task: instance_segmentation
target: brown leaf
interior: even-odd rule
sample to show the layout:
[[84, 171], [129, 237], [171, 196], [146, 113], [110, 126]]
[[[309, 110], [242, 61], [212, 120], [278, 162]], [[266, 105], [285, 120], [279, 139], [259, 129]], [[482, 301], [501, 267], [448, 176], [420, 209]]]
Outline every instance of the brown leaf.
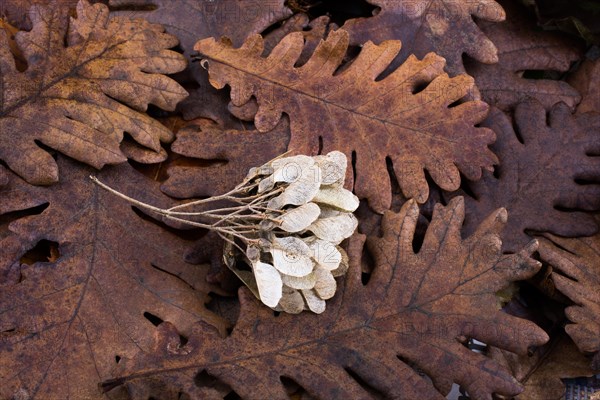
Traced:
[[548, 239], [540, 239], [540, 257], [553, 267], [552, 279], [556, 288], [570, 298], [576, 304], [566, 309], [566, 315], [574, 323], [567, 325], [565, 329], [582, 352], [594, 354], [593, 368], [600, 371], [600, 235], [587, 238], [568, 239], [547, 235]]
[[[422, 61], [412, 57], [385, 79], [375, 80], [400, 50], [400, 41], [387, 41], [378, 46], [367, 42], [358, 57], [351, 64], [335, 75], [348, 46], [348, 34], [342, 29], [333, 32], [317, 48], [308, 62], [300, 67], [293, 67], [303, 48], [303, 34], [298, 32], [287, 35], [267, 58], [261, 57], [264, 42], [260, 36], [251, 37], [240, 49], [234, 49], [227, 43], [208, 38], [197, 43], [196, 48], [208, 60], [211, 85], [220, 88], [230, 84], [232, 103], [237, 106], [245, 105], [254, 95], [259, 106], [254, 122], [259, 131], [268, 132], [276, 125], [284, 112], [290, 117], [291, 137], [288, 149], [301, 154], [326, 153], [335, 149], [345, 153], [350, 163], [355, 153], [355, 175], [354, 190], [359, 197], [367, 198], [371, 207], [380, 213], [391, 206], [391, 188], [386, 166], [386, 157], [390, 159], [404, 195], [423, 203], [427, 200], [429, 191], [424, 172], [428, 171], [436, 183], [446, 190], [456, 190], [460, 184], [459, 170], [469, 179], [476, 180], [481, 176], [481, 168], [491, 169], [497, 158], [487, 147], [496, 137], [490, 129], [474, 127], [487, 115], [487, 105], [479, 101], [469, 101], [450, 107], [455, 102], [463, 98], [473, 87], [473, 79], [465, 74], [451, 79], [443, 72], [444, 59], [430, 52]], [[347, 182], [352, 183], [352, 168], [348, 168]]]
[[600, 110], [600, 59], [595, 60], [585, 59], [574, 74], [568, 78], [568, 82], [576, 88], [582, 94], [582, 100], [577, 109], [579, 113], [583, 113], [587, 112]]
[[211, 37], [221, 38], [226, 37], [236, 45], [241, 45], [247, 37], [253, 34], [262, 32], [271, 25], [292, 15], [292, 11], [284, 5], [284, 0], [264, 0], [259, 2], [243, 0], [221, 0], [217, 1], [195, 0], [109, 0], [109, 4], [114, 10], [114, 15], [134, 15], [139, 18], [144, 18], [148, 21], [166, 26], [168, 32], [177, 36], [186, 55], [190, 55], [196, 42], [200, 39]]
[[[207, 293], [216, 289], [205, 281], [206, 268], [187, 264], [181, 258], [190, 241], [182, 239], [147, 218], [141, 218], [131, 207], [92, 183], [88, 176], [93, 170], [59, 156], [58, 163], [62, 173], [60, 182], [48, 188], [28, 185], [12, 174], [10, 183], [0, 191], [0, 211], [4, 213], [13, 211], [32, 215], [14, 219], [9, 226], [9, 235], [0, 237], [0, 269], [3, 285], [0, 290], [0, 398], [12, 398], [19, 392], [27, 394], [27, 398], [54, 399], [64, 398], [93, 399], [105, 398], [98, 389], [98, 382], [111, 377], [121, 358], [133, 357], [137, 352], [151, 350], [156, 330], [153, 324], [160, 322], [154, 316], [173, 324], [182, 336], [190, 335], [193, 323], [206, 320], [224, 332], [226, 326], [217, 316], [205, 309], [203, 303], [208, 301]], [[146, 201], [166, 205], [168, 199], [160, 195], [156, 185], [125, 164], [102, 172], [101, 179]], [[53, 262], [40, 261], [29, 265], [18, 262], [22, 256], [44, 240], [58, 243], [58, 258]], [[48, 204], [43, 211], [31, 207]]]
[[535, 21], [529, 18], [526, 10], [518, 6], [517, 2], [505, 0], [496, 0], [505, 8], [508, 18], [502, 23], [479, 22], [479, 27], [497, 45], [499, 63], [488, 65], [472, 61], [466, 64], [466, 69], [474, 78], [484, 100], [490, 104], [504, 110], [515, 108], [517, 104], [530, 98], [534, 98], [540, 102], [548, 109], [558, 102], [563, 102], [573, 109], [582, 98], [574, 87], [563, 81], [544, 79], [529, 79], [523, 74], [528, 71], [552, 71], [567, 72], [574, 61], [578, 60], [581, 55], [580, 45], [573, 40], [555, 32], [546, 32], [535, 29]]
[[188, 94], [177, 83], [164, 75], [182, 70], [186, 64], [182, 56], [167, 49], [177, 44], [176, 38], [163, 32], [163, 28], [145, 21], [119, 17], [109, 19], [107, 7], [101, 4], [91, 5], [85, 0], [78, 2], [76, 18], [68, 19], [68, 9], [58, 6], [33, 6], [29, 12], [34, 25], [31, 31], [21, 31], [16, 34], [16, 41], [28, 64], [27, 70], [20, 72], [15, 67], [6, 37], [0, 30], [0, 67], [3, 79], [0, 89], [3, 101], [0, 107], [0, 157], [11, 169], [31, 183], [48, 184], [58, 181], [57, 165], [48, 152], [37, 146], [37, 141], [97, 168], [126, 160], [119, 148], [125, 130], [140, 144], [156, 152], [160, 150], [160, 141], [172, 140], [172, 133], [144, 113], [149, 103], [171, 111]]
[[254, 131], [221, 130], [216, 124], [199, 121], [191, 123], [177, 132], [177, 138], [171, 147], [174, 153], [184, 156], [188, 159], [201, 159], [209, 161], [213, 161], [212, 165], [199, 166], [182, 160], [168, 167], [168, 179], [160, 188], [168, 195], [179, 198], [186, 198], [219, 195], [227, 192], [237, 185], [247, 174], [250, 168], [264, 163], [285, 152], [289, 136], [289, 124], [283, 120], [274, 130], [264, 133]]
[[528, 257], [538, 246], [534, 241], [517, 255], [501, 255], [499, 233], [506, 220], [506, 210], [496, 210], [480, 227], [477, 233], [465, 240], [461, 240], [460, 229], [464, 214], [462, 199], [456, 198], [447, 207], [437, 206], [422, 247], [418, 253], [413, 252], [413, 234], [419, 211], [415, 201], [408, 201], [399, 213], [385, 212], [382, 238], [373, 237], [367, 242], [377, 264], [367, 285], [362, 284], [359, 260], [364, 236], [354, 236], [350, 243], [352, 265], [337, 294], [322, 315], [273, 315], [272, 310], [260, 305], [246, 289], [240, 292], [241, 309], [239, 320], [230, 336], [223, 339], [204, 325], [199, 325], [185, 347], [190, 354], [173, 355], [165, 351], [173, 337], [165, 328], [155, 347], [156, 353], [142, 355], [119, 377], [103, 384], [106, 389], [126, 383], [134, 400], [136, 388], [145, 388], [144, 397], [167, 398], [164, 393], [182, 391], [196, 398], [218, 398], [211, 387], [203, 386], [199, 377], [206, 374], [228, 385], [243, 399], [287, 398], [280, 377], [295, 381], [312, 395], [324, 399], [352, 398], [361, 399], [373, 398], [365, 388], [387, 397], [442, 399], [454, 381], [464, 385], [473, 399], [490, 399], [493, 392], [512, 396], [520, 391], [517, 382], [493, 361], [464, 347], [457, 337], [474, 337], [507, 350], [524, 353], [530, 345], [542, 345], [547, 339], [546, 334], [532, 323], [503, 313], [498, 308], [495, 293], [511, 281], [530, 277], [541, 264]]
[[593, 372], [589, 367], [589, 361], [579, 352], [574, 344], [563, 332], [546, 345], [540, 348], [531, 356], [524, 355], [520, 356], [494, 348], [490, 350], [490, 355], [501, 364], [508, 368], [524, 387], [524, 392], [515, 398], [519, 400], [557, 400], [564, 399], [565, 391], [565, 384], [562, 379], [592, 376]]
[[404, 47], [401, 52], [399, 61], [403, 61], [413, 54], [420, 58], [431, 52], [435, 52], [446, 59], [448, 72], [452, 75], [464, 73], [462, 58], [463, 52], [484, 63], [494, 63], [498, 61], [497, 51], [494, 45], [477, 26], [473, 19], [476, 18], [487, 21], [499, 22], [505, 20], [505, 14], [501, 6], [494, 0], [420, 0], [406, 1], [384, 0], [367, 0], [367, 2], [381, 8], [373, 17], [348, 20], [342, 27], [350, 32], [350, 44], [359, 45], [370, 40], [379, 43], [391, 39], [402, 40]]
[[[497, 207], [506, 206], [511, 217], [506, 229], [505, 250], [513, 251], [531, 240], [526, 231], [549, 232], [563, 236], [573, 237], [593, 234], [599, 230], [592, 214], [574, 210], [600, 210], [600, 158], [586, 155], [600, 152], [600, 114], [573, 115], [564, 103], [557, 104], [547, 112], [540, 103], [533, 100], [518, 105], [515, 111], [515, 123], [514, 128], [508, 116], [494, 108], [484, 125], [494, 130], [499, 138], [492, 147], [501, 160], [495, 174], [485, 173], [482, 179], [469, 185], [475, 196], [466, 198], [467, 214], [465, 229], [466, 233], [472, 233], [482, 219]], [[579, 179], [595, 182], [595, 184], [578, 184]]]
[[[62, 8], [74, 10], [79, 0], [2, 0], [0, 3], [0, 17], [6, 19], [9, 23], [22, 30], [29, 30], [33, 27], [30, 19], [27, 11], [34, 5], [48, 6], [53, 1]], [[92, 3], [95, 3], [103, 0], [92, 0]]]

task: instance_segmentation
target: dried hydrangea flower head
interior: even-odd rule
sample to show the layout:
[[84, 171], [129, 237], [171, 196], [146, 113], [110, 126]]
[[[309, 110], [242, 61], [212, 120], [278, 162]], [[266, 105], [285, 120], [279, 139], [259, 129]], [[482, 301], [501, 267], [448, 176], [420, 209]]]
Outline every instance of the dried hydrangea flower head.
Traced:
[[[275, 310], [290, 313], [299, 313], [305, 309], [319, 314], [325, 310], [325, 300], [334, 296], [336, 289], [336, 277], [343, 275], [348, 267], [347, 255], [339, 245], [355, 231], [358, 222], [353, 213], [359, 205], [358, 197], [343, 188], [347, 164], [346, 156], [342, 152], [334, 151], [327, 154], [311, 157], [303, 155], [276, 158], [261, 166], [251, 169], [245, 179], [231, 191], [225, 194], [180, 205], [167, 209], [162, 209], [145, 204], [122, 194], [93, 178], [99, 185], [134, 204], [160, 214], [166, 219], [212, 230], [222, 237], [226, 244], [224, 255], [225, 262], [262, 302]], [[216, 208], [206, 207], [209, 203], [218, 204], [228, 203], [226, 207]], [[238, 267], [241, 258], [251, 267], [247, 269]]]

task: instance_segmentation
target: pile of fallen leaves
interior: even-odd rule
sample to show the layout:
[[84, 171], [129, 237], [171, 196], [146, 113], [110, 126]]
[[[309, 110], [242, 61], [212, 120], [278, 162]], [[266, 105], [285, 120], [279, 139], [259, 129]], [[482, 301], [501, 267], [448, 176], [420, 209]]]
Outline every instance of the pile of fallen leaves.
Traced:
[[[135, 0], [0, 0], [0, 399], [28, 399], [442, 399], [459, 386], [465, 398], [560, 399], [565, 390], [565, 379], [597, 375], [600, 367], [600, 51], [592, 1], [579, 1], [571, 16], [532, 0], [373, 0], [365, 1]], [[224, 264], [222, 238], [203, 229], [175, 224], [108, 194], [87, 178], [91, 174], [126, 195], [164, 209], [231, 190], [253, 168], [285, 152], [312, 156], [338, 150], [347, 156], [346, 187], [360, 198], [358, 231], [344, 242], [349, 268], [323, 313], [280, 314], [261, 304]]]

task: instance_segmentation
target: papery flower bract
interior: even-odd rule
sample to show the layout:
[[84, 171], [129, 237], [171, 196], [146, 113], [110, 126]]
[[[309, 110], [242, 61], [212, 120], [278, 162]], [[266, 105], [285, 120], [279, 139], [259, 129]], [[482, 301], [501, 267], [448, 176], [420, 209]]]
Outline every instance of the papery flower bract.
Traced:
[[[311, 157], [303, 155], [276, 158], [259, 167], [251, 168], [244, 180], [228, 193], [176, 206], [165, 210], [145, 204], [124, 195], [97, 181], [100, 185], [132, 203], [162, 215], [167, 219], [214, 231], [225, 240], [224, 262], [255, 295], [266, 305], [276, 310], [291, 313], [298, 313], [307, 309], [316, 313], [324, 312], [326, 305], [325, 300], [334, 296], [337, 285], [335, 278], [344, 275], [348, 269], [348, 256], [339, 244], [356, 230], [358, 221], [352, 213], [359, 205], [358, 198], [343, 187], [348, 164], [345, 154], [333, 151], [327, 154]], [[193, 212], [193, 207], [217, 201], [231, 201], [234, 205], [221, 208]], [[250, 266], [250, 270], [239, 269], [236, 261], [240, 257]]]

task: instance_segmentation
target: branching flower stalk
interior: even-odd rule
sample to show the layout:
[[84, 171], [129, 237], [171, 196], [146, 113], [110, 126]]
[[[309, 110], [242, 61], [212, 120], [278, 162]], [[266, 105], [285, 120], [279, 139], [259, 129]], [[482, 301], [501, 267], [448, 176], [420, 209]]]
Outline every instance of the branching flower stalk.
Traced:
[[[336, 289], [335, 277], [345, 274], [348, 267], [346, 254], [339, 244], [354, 232], [358, 223], [353, 213], [359, 205], [358, 198], [343, 187], [346, 174], [347, 159], [343, 153], [334, 151], [326, 155], [312, 157], [301, 155], [286, 157], [280, 156], [259, 167], [252, 168], [244, 180], [232, 190], [224, 194], [163, 209], [141, 202], [115, 190], [93, 177], [90, 178], [103, 188], [136, 206], [158, 214], [168, 220], [214, 231], [225, 241], [224, 262], [264, 304], [276, 310], [291, 313], [298, 313], [307, 309], [319, 314], [325, 310], [325, 300], [334, 296]], [[250, 270], [238, 267], [240, 258], [250, 266]]]

